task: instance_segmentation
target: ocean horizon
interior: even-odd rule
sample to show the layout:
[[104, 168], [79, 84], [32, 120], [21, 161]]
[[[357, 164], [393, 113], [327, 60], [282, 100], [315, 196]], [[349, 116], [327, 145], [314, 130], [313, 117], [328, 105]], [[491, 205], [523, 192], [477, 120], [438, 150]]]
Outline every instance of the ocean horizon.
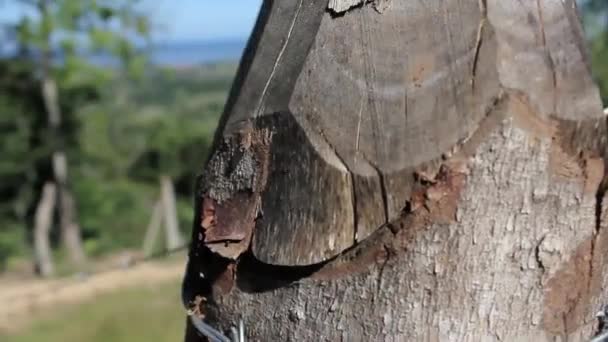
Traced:
[[[210, 64], [222, 62], [238, 62], [243, 52], [247, 42], [247, 38], [230, 39], [211, 41], [177, 41], [153, 42], [149, 45], [140, 48], [148, 57], [151, 63], [156, 65], [180, 68], [194, 66], [204, 64]], [[106, 54], [95, 54], [85, 57], [94, 64], [104, 66], [116, 66], [118, 61], [115, 57]], [[14, 54], [16, 50], [10, 48], [0, 49], [0, 58], [5, 57], [9, 57]], [[56, 57], [59, 62], [62, 57]]]
[[[238, 62], [248, 41], [244, 39], [237, 39], [210, 41], [177, 41], [159, 42], [153, 43], [146, 47], [142, 48], [148, 57], [151, 63], [156, 65], [180, 68], [204, 64], [209, 64], [221, 62]], [[95, 64], [112, 66], [116, 63], [116, 59], [107, 55], [93, 55], [88, 58]]]
[[184, 67], [200, 64], [205, 64], [219, 62], [238, 62], [248, 41], [244, 38], [243, 39], [221, 40], [216, 41], [170, 42], [159, 43], [153, 44], [150, 48], [149, 55], [152, 63], [163, 66]]

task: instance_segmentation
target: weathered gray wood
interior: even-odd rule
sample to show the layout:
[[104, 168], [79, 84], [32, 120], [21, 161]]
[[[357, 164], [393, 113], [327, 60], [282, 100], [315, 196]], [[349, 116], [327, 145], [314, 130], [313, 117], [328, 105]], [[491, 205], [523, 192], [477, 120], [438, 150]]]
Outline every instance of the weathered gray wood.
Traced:
[[[366, 237], [389, 220], [396, 218], [405, 206], [413, 187], [412, 173], [416, 167], [439, 160], [441, 155], [471, 134], [493, 105], [500, 92], [495, 62], [491, 58], [495, 52], [491, 28], [480, 32], [478, 23], [483, 13], [477, 2], [449, 1], [445, 3], [395, 2], [381, 16], [374, 7], [364, 6], [337, 18], [325, 11], [326, 1], [282, 1], [269, 3], [263, 11], [265, 17], [256, 30], [257, 40], [252, 42], [254, 54], [246, 59], [248, 68], [242, 67], [238, 92], [232, 93], [220, 128], [224, 138], [231, 137], [249, 123], [267, 116], [280, 118], [264, 128], [288, 136], [301, 132], [305, 139], [293, 139], [272, 145], [270, 172], [274, 184], [292, 184], [277, 191], [263, 191], [261, 201], [263, 216], [256, 224], [252, 249], [257, 258], [267, 263], [282, 265], [306, 265], [326, 261]], [[319, 179], [340, 189], [348, 189], [350, 194], [337, 194], [334, 188], [294, 181], [293, 173], [304, 179]], [[311, 201], [324, 204], [323, 208], [333, 219], [308, 208]], [[287, 173], [280, 165], [281, 155], [295, 156]], [[489, 42], [478, 47], [479, 34]], [[310, 155], [295, 161], [301, 153]], [[349, 186], [343, 187], [340, 182], [349, 182]], [[275, 238], [281, 242], [269, 244]]]
[[[184, 283], [187, 303], [197, 294], [209, 299], [209, 319], [226, 328], [244, 315], [252, 340], [445, 341], [587, 341], [594, 329], [594, 314], [607, 298], [601, 290], [606, 284], [607, 253], [605, 193], [606, 123], [597, 89], [592, 82], [574, 0], [505, 1], [486, 0], [406, 1], [377, 1], [291, 1], [266, 2], [222, 119], [214, 153], [204, 173], [200, 200], [243, 209], [240, 218], [223, 219], [224, 244], [219, 250], [205, 235], [217, 227], [212, 209], [196, 215], [206, 224], [194, 226], [190, 265]], [[264, 143], [242, 143], [255, 134], [269, 137]], [[247, 204], [233, 204], [243, 193], [252, 196]], [[206, 278], [194, 280], [193, 269], [203, 272]], [[259, 205], [259, 214], [253, 218], [249, 210]]]
[[[276, 130], [271, 141], [269, 182], [262, 198], [262, 215], [256, 222], [251, 249], [262, 260], [270, 263], [304, 265], [326, 260], [352, 245], [355, 232], [353, 205], [352, 181], [347, 170], [333, 148], [304, 121], [299, 122], [290, 114], [280, 113], [271, 117], [264, 117], [260, 121], [264, 126]], [[319, 146], [312, 147], [309, 141], [316, 141]]]
[[557, 2], [537, 0], [539, 1], [488, 1], [488, 19], [497, 34], [498, 42], [497, 66], [500, 74], [503, 87], [521, 91], [528, 96], [540, 115], [572, 120], [583, 120], [597, 116], [601, 101], [593, 83], [588, 63], [585, 59], [584, 37], [576, 12], [576, 1], [570, 0]]

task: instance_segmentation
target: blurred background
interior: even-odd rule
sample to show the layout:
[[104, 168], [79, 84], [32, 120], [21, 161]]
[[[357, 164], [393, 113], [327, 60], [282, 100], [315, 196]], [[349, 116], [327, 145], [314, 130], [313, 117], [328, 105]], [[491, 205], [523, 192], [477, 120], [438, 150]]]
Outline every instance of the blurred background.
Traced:
[[[255, 20], [262, 0], [0, 0], [0, 341], [181, 341], [185, 315], [178, 294], [191, 224], [195, 177], [202, 167], [240, 57]], [[580, 4], [593, 63], [594, 76], [600, 86], [605, 105], [608, 101], [608, 0], [582, 0]]]

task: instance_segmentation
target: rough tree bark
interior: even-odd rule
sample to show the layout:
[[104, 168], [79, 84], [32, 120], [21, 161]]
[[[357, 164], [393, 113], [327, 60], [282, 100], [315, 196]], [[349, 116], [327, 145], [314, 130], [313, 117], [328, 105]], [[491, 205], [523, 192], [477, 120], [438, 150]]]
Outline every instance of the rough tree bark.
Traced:
[[[212, 153], [201, 178], [189, 262], [183, 285], [184, 302], [223, 331], [243, 317], [252, 341], [587, 341], [596, 329], [595, 313], [606, 300], [608, 241], [605, 205], [606, 121], [597, 89], [592, 81], [575, 0], [402, 0], [284, 0], [265, 1], [220, 123]], [[186, 341], [200, 340], [189, 325]]]

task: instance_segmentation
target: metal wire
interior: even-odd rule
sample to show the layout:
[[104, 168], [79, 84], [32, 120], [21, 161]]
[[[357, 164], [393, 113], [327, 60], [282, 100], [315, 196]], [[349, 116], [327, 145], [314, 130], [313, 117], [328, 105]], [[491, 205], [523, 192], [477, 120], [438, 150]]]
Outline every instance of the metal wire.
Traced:
[[223, 334], [206, 323], [201, 319], [195, 315], [189, 315], [190, 319], [195, 328], [203, 335], [207, 337], [211, 342], [233, 342], [232, 340], [225, 336]]
[[238, 342], [246, 342], [245, 331], [244, 327], [244, 323], [242, 319], [240, 319], [239, 322], [239, 338]]
[[608, 342], [608, 332], [604, 332], [604, 333], [597, 336], [593, 338], [590, 342]]
[[239, 320], [238, 331], [236, 327], [231, 327], [231, 331], [232, 339], [228, 338], [224, 334], [212, 327], [197, 316], [193, 314], [189, 314], [190, 319], [193, 325], [198, 331], [200, 333], [209, 339], [210, 342], [246, 342], [244, 324], [242, 319]]

